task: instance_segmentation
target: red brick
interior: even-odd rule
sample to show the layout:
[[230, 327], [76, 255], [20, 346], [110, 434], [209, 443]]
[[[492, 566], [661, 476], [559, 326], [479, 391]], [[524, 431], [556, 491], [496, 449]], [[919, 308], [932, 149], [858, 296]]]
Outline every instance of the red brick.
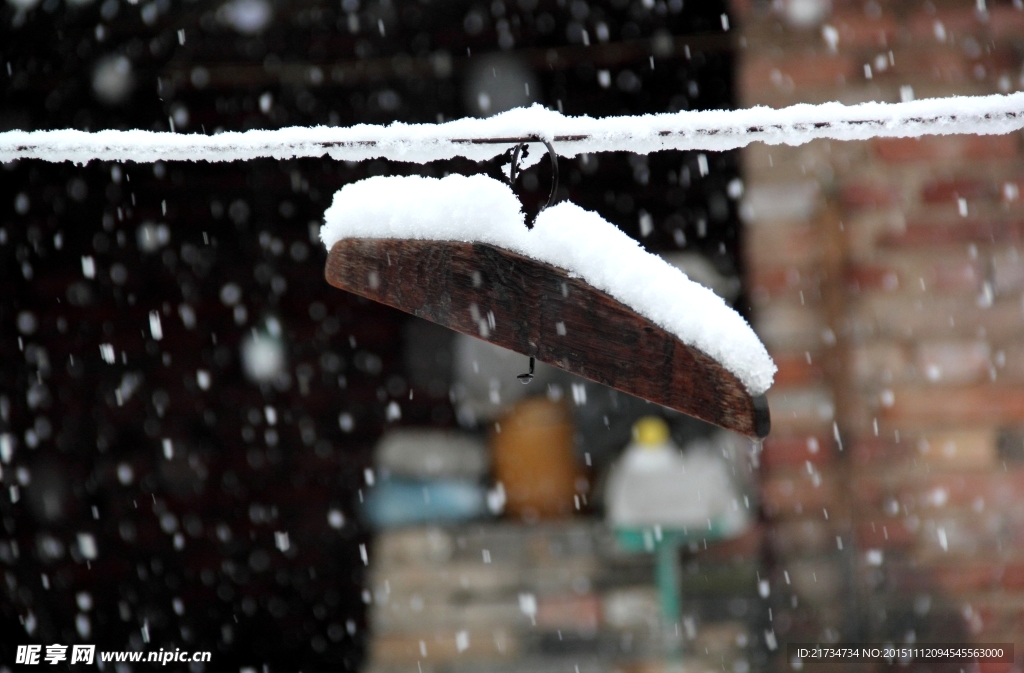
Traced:
[[[986, 509], [1015, 508], [1024, 502], [1024, 472], [1018, 469], [1012, 471], [936, 472], [926, 473], [919, 467], [906, 470], [888, 470], [876, 472], [860, 471], [851, 483], [851, 496], [860, 511], [866, 514], [877, 512], [879, 517], [884, 513], [898, 521], [904, 521], [903, 508], [911, 512], [923, 510], [934, 514], [937, 509], [952, 511], [958, 508], [971, 508], [979, 498]], [[898, 505], [898, 510], [891, 509], [894, 502]]]
[[[821, 345], [821, 334], [825, 326], [821, 312], [813, 307], [790, 301], [775, 301], [758, 308], [755, 318], [755, 328], [762, 340], [771, 351], [804, 350], [815, 348]], [[796, 417], [806, 415], [798, 410]]]
[[869, 509], [873, 511], [880, 510], [886, 498], [892, 496], [893, 488], [891, 484], [891, 471], [888, 470], [884, 473], [880, 472], [867, 472], [859, 471], [855, 474], [850, 483], [850, 493], [853, 502], [859, 510]]
[[738, 18], [745, 19], [753, 16], [752, 10], [754, 6], [754, 0], [729, 0], [729, 7], [733, 16]]
[[946, 49], [934, 49], [918, 55], [914, 58], [907, 58], [901, 55], [900, 70], [902, 75], [924, 78], [943, 85], [967, 83], [972, 80], [972, 64], [966, 56], [959, 52]]
[[912, 469], [927, 465], [929, 469], [989, 469], [997, 465], [997, 434], [994, 428], [960, 429], [943, 432], [927, 432], [919, 435], [903, 434], [899, 443], [875, 437], [861, 438], [854, 442], [850, 449], [851, 456], [856, 466], [862, 470], [880, 466], [904, 466]]
[[[974, 612], [975, 604], [983, 614], [989, 615], [997, 611], [1020, 619], [1020, 610], [1024, 602], [1019, 596], [999, 591], [988, 593], [1002, 588], [1005, 565], [985, 560], [956, 559], [951, 561], [931, 563], [893, 563], [885, 566], [892, 586], [898, 588], [898, 596], [913, 591], [941, 591], [951, 597], [970, 593], [969, 600], [955, 601], [955, 608], [960, 615], [964, 615], [963, 609], [969, 605]], [[996, 605], [989, 607], [984, 604], [992, 600]], [[986, 637], [986, 642], [997, 642]], [[962, 580], [958, 582], [958, 574]]]
[[968, 34], [977, 34], [986, 32], [987, 26], [980, 19], [973, 5], [954, 8], [947, 7], [933, 13], [918, 11], [911, 14], [905, 25], [908, 32], [911, 37], [928, 45], [940, 45], [936, 37], [936, 23], [941, 23], [947, 35], [947, 43], [951, 38]]
[[875, 208], [902, 204], [904, 199], [901, 190], [895, 187], [866, 181], [847, 180], [842, 183], [839, 189], [841, 204], [848, 209]]
[[923, 294], [917, 297], [890, 293], [870, 293], [852, 303], [845, 319], [845, 328], [855, 340], [883, 337], [900, 339], [936, 337], [947, 338], [959, 336], [976, 337], [981, 329], [985, 330], [986, 337], [994, 342], [1019, 339], [1024, 323], [1019, 299], [996, 300], [991, 306], [979, 306], [976, 296], [947, 296], [935, 293]]
[[980, 201], [991, 203], [1007, 204], [1020, 199], [1024, 189], [1024, 179], [1020, 178], [996, 179], [997, 178], [979, 179], [962, 177], [954, 179], [930, 181], [921, 188], [921, 200], [926, 203], [955, 203], [958, 198], [968, 199], [973, 202]]
[[926, 283], [925, 287], [930, 291], [951, 294], [955, 292], [967, 292], [975, 295], [981, 288], [985, 275], [984, 264], [981, 260], [959, 259], [955, 256], [943, 257], [939, 255], [933, 262], [927, 273], [919, 276], [919, 280], [924, 279]]
[[987, 378], [991, 361], [991, 348], [985, 340], [946, 340], [921, 342], [916, 346], [916, 364], [924, 379], [931, 381], [940, 381], [944, 383], [974, 383]]
[[914, 425], [928, 424], [947, 427], [959, 424], [1024, 424], [1024, 389], [1015, 386], [994, 384], [965, 387], [899, 387], [894, 392], [894, 401], [892, 407], [879, 409], [879, 418], [899, 427], [903, 423]]
[[[973, 505], [979, 498], [983, 499], [986, 509], [997, 511], [1004, 508], [1008, 516], [1018, 509], [1024, 497], [1024, 472], [1018, 467], [1005, 471], [1001, 469], [977, 472], [966, 472], [959, 474], [934, 474], [924, 482], [928, 490], [944, 489], [949, 506], [967, 507]], [[1009, 526], [1008, 535], [1015, 534], [1013, 526]], [[1007, 523], [1013, 522], [1008, 518]]]
[[996, 466], [998, 453], [997, 440], [997, 431], [993, 428], [971, 429], [967, 428], [943, 432], [930, 432], [918, 438], [915, 443], [919, 454], [934, 464], [939, 463], [945, 467], [958, 467], [964, 469], [988, 469]]
[[542, 597], [538, 602], [536, 617], [538, 627], [555, 628], [567, 628], [596, 629], [600, 622], [601, 616], [601, 602], [599, 597], [594, 594], [568, 595]]
[[839, 33], [839, 49], [844, 50], [859, 47], [887, 47], [896, 35], [899, 27], [896, 18], [891, 14], [886, 13], [876, 18], [868, 17], [862, 9], [858, 7], [849, 12], [836, 12], [828, 21]]
[[[802, 595], [798, 608], [792, 608], [787, 605], [779, 606], [773, 610], [775, 616], [772, 625], [775, 633], [785, 642], [819, 642], [824, 634], [841, 632], [842, 626], [849, 621], [844, 612], [843, 601], [835, 601], [830, 604], [821, 604], [811, 605]], [[848, 663], [833, 664], [828, 661], [814, 664], [815, 673], [850, 673], [851, 669]], [[781, 670], [790, 664], [784, 659], [785, 651], [774, 652], [776, 658], [772, 663], [772, 670]], [[626, 670], [622, 673], [667, 673], [667, 671], [642, 671]]]
[[887, 246], [921, 246], [963, 244], [973, 242], [990, 243], [1018, 243], [1023, 239], [1024, 223], [1017, 221], [995, 220], [980, 220], [963, 218], [959, 220], [941, 222], [909, 222], [902, 233], [886, 233], [879, 238], [879, 244]]
[[[1024, 626], [1024, 603], [1019, 596], [1014, 596], [1010, 592], [999, 591], [971, 597], [969, 604], [971, 616], [981, 621], [981, 632], [993, 632], [998, 624]], [[1002, 568], [996, 568], [995, 572], [997, 581], [1005, 588], [1002, 584]], [[986, 638], [990, 642], [998, 642], [998, 640]], [[975, 631], [975, 635], [980, 635], [979, 631]]]
[[769, 265], [770, 260], [764, 259], [757, 253], [750, 253], [759, 260], [767, 263], [763, 265], [758, 264], [756, 268], [751, 270], [748, 276], [751, 285], [770, 295], [775, 296], [800, 287], [806, 283], [806, 276], [796, 269], [788, 267]]
[[1015, 381], [1024, 381], [1024, 344], [1018, 343], [1013, 343], [1004, 346], [995, 350], [993, 358], [997, 368], [997, 380], [1014, 382]]
[[897, 289], [900, 284], [899, 274], [893, 268], [877, 264], [854, 264], [848, 266], [845, 271], [845, 283], [849, 291], [858, 292], [869, 290], [880, 290], [891, 291]]
[[776, 174], [775, 179], [763, 180], [754, 180], [747, 185], [745, 195], [740, 205], [740, 217], [749, 225], [765, 224], [777, 226], [781, 223], [788, 223], [790, 227], [798, 223], [810, 223], [823, 204], [820, 183], [808, 177], [781, 179]]
[[791, 87], [800, 90], [823, 87], [839, 87], [860, 70], [853, 57], [842, 55], [812, 54], [789, 54], [780, 59], [770, 59], [762, 55], [746, 60], [741, 67], [739, 79], [740, 88], [749, 96], [757, 97], [759, 92], [765, 91], [771, 93]]
[[980, 262], [967, 259], [945, 258], [940, 257], [934, 261], [930, 276], [925, 277], [926, 287], [938, 292], [963, 291], [975, 292], [980, 289], [984, 275]]
[[926, 203], [955, 203], [958, 198], [971, 199], [987, 199], [998, 198], [1001, 192], [1001, 187], [992, 181], [963, 178], [950, 180], [932, 181], [927, 183], [922, 187], [921, 194], [922, 201]]
[[1008, 204], [1021, 199], [1022, 194], [1024, 194], [1024, 178], [1014, 178], [997, 181], [1002, 202]]
[[1017, 670], [1014, 664], [1010, 663], [988, 662], [979, 662], [977, 665], [978, 669], [978, 673], [1009, 673], [1012, 671]]
[[1008, 6], [992, 6], [989, 11], [990, 17], [988, 25], [993, 38], [997, 40], [1017, 40], [1024, 32], [1024, 12], [1014, 7]]
[[821, 292], [821, 278], [813, 263], [800, 266], [793, 265], [779, 266], [760, 255], [748, 265], [748, 280], [751, 291], [751, 298], [755, 305], [763, 304], [769, 301], [783, 299], [798, 301], [802, 292], [805, 303], [819, 300]]
[[[456, 634], [459, 629], [427, 631], [413, 634], [395, 633], [376, 634], [369, 642], [369, 658], [377, 667], [402, 666], [421, 659], [434, 665], [454, 662], [477, 661], [516, 656], [520, 648], [520, 642], [510, 629], [499, 628], [482, 631], [469, 631], [469, 649], [460, 652], [456, 642]], [[421, 653], [421, 641], [425, 641], [428, 654], [424, 658]]]
[[891, 462], [898, 459], [904, 459], [911, 450], [908, 445], [901, 444], [896, 445], [891, 442], [878, 438], [871, 437], [867, 438], [860, 438], [849, 447], [851, 457], [856, 465], [868, 467], [876, 466]]
[[908, 81], [920, 83], [923, 88], [930, 84], [976, 86], [980, 83], [989, 82], [999, 73], [1014, 69], [1017, 61], [1014, 52], [1007, 48], [996, 48], [988, 50], [977, 58], [969, 58], [958, 45], [950, 44], [926, 49], [902, 49], [896, 52], [894, 65], [874, 74], [875, 79], [884, 82], [903, 84]]
[[799, 386], [805, 386], [820, 382], [825, 375], [813, 355], [809, 364], [806, 353], [789, 353], [785, 354], [773, 353], [772, 357], [778, 369], [775, 376], [774, 387]]
[[839, 484], [835, 475], [829, 472], [822, 473], [818, 480], [804, 471], [785, 472], [772, 473], [762, 481], [762, 500], [765, 512], [771, 517], [788, 516], [805, 514], [812, 515], [821, 514], [824, 520], [823, 510], [828, 509], [833, 517], [838, 515], [841, 501]]
[[819, 512], [815, 512], [809, 517], [799, 518], [775, 522], [771, 528], [769, 543], [775, 553], [784, 556], [803, 556], [821, 553], [828, 553], [836, 551], [836, 527], [830, 522], [825, 521]]
[[1003, 566], [1000, 575], [1000, 584], [1004, 589], [1021, 591], [1019, 590], [1024, 590], [1024, 562], [1007, 563]]
[[913, 547], [917, 539], [917, 533], [909, 531], [900, 518], [883, 518], [873, 521], [858, 521], [855, 531], [857, 547], [862, 550], [873, 549], [904, 549]]
[[956, 136], [929, 136], [921, 138], [877, 138], [872, 141], [874, 150], [877, 156], [884, 161], [895, 163], [922, 161], [948, 161], [968, 159], [1013, 159], [1019, 155], [1019, 140], [1017, 136], [972, 136], [958, 135]]
[[997, 294], [1004, 294], [1017, 293], [1024, 289], [1024, 256], [1012, 249], [1008, 251], [998, 251], [993, 254], [991, 260], [991, 273], [993, 289]]
[[858, 439], [850, 450], [851, 457], [859, 470], [866, 473], [875, 467], [882, 469], [906, 469], [923, 468], [926, 464], [929, 469], [943, 470], [950, 469], [991, 469], [997, 465], [997, 455], [993, 430], [989, 430], [987, 440], [984, 431], [963, 430], [957, 433], [935, 434], [930, 437], [918, 438], [907, 435], [901, 436], [898, 444], [892, 438], [871, 437]]
[[909, 363], [909, 355], [906, 348], [898, 343], [890, 341], [882, 341], [854, 346], [850, 351], [850, 371], [855, 381], [860, 383], [876, 384], [881, 381], [889, 381], [900, 382], [906, 380]]
[[823, 435], [807, 435], [786, 437], [770, 436], [765, 439], [761, 456], [761, 462], [764, 468], [791, 467], [802, 468], [808, 463], [815, 465], [822, 465], [833, 461], [835, 457], [835, 449], [833, 440]]
[[962, 562], [945, 564], [928, 568], [927, 572], [921, 573], [919, 568], [914, 570], [914, 574], [920, 574], [921, 579], [929, 580], [932, 587], [947, 592], [957, 594], [972, 591], [982, 591], [990, 589], [997, 585], [997, 579], [1000, 569], [999, 565], [983, 561]]
[[772, 411], [772, 420], [773, 430], [780, 434], [818, 434], [824, 431], [830, 431], [834, 419], [835, 407], [831, 389], [824, 386], [809, 386], [800, 388], [772, 388], [767, 394], [769, 404]]
[[747, 256], [752, 260], [752, 264], [757, 267], [757, 260], [766, 260], [768, 264], [775, 268], [792, 264], [799, 265], [814, 261], [822, 257], [820, 232], [814, 227], [805, 225], [777, 224], [766, 223], [745, 227]]
[[[842, 600], [846, 571], [843, 563], [838, 558], [834, 557], [819, 557], [811, 559], [787, 559], [785, 565], [789, 573], [793, 593], [799, 596], [801, 603], [810, 603], [818, 614], [827, 613], [823, 608], [838, 606]], [[786, 587], [787, 594], [791, 587]]]
[[[852, 293], [871, 291], [893, 292], [902, 289], [916, 293], [920, 291], [939, 292], [946, 294], [969, 293], [976, 297], [981, 289], [985, 275], [983, 262], [979, 259], [970, 259], [965, 256], [943, 256], [929, 255], [923, 257], [915, 251], [886, 251], [885, 263], [852, 264], [847, 267], [845, 276], [847, 290]], [[1008, 265], [1005, 276], [1009, 276], [1013, 266]], [[883, 240], [900, 240], [892, 235]]]
[[696, 554], [700, 561], [730, 561], [738, 559], [752, 559], [759, 558], [763, 547], [765, 531], [761, 524], [754, 524], [738, 537], [708, 544], [706, 549], [702, 546], [698, 547]]

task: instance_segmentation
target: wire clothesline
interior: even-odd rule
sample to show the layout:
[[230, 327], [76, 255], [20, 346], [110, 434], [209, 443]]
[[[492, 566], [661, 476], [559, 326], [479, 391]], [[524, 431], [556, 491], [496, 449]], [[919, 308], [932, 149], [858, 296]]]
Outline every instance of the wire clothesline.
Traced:
[[[77, 131], [73, 130], [0, 132], [0, 162], [27, 159], [85, 164], [93, 160], [127, 162], [184, 161], [226, 162], [264, 158], [285, 159], [328, 156], [336, 160], [355, 161], [382, 159], [420, 163], [462, 157], [479, 161], [491, 159], [511, 146], [527, 142], [550, 142], [561, 157], [573, 157], [590, 152], [627, 151], [644, 154], [667, 150], [725, 151], [754, 143], [798, 145], [818, 139], [846, 141], [886, 137], [962, 134], [1005, 134], [1024, 129], [1024, 91], [1013, 94], [929, 99], [898, 103], [801, 104], [779, 109], [759, 107], [727, 111], [715, 110], [598, 118], [566, 116], [538, 105], [513, 110], [487, 118], [467, 118], [436, 124], [357, 125], [350, 127], [300, 127], [220, 133], [212, 135], [132, 130]], [[538, 161], [542, 153], [536, 152], [529, 161]]]

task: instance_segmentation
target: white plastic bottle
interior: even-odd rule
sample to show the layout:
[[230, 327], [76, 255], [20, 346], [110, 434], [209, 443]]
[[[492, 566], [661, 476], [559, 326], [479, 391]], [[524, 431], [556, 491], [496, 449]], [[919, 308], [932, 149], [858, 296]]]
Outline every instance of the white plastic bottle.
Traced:
[[739, 495], [723, 459], [711, 452], [698, 450], [683, 454], [672, 441], [665, 421], [657, 417], [644, 417], [634, 425], [632, 442], [611, 470], [607, 484], [605, 498], [607, 519], [614, 528], [651, 528], [698, 533], [708, 539], [730, 537], [739, 533], [746, 525], [745, 510], [736, 508], [735, 503]]

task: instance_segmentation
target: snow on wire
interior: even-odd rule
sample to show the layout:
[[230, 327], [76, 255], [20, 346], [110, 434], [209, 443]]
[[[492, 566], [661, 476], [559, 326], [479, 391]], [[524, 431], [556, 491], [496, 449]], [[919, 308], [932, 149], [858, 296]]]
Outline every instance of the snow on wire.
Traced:
[[[564, 158], [592, 152], [627, 151], [644, 154], [666, 150], [726, 151], [753, 143], [800, 145], [815, 139], [862, 140], [878, 137], [911, 137], [954, 134], [1007, 134], [1024, 128], [1024, 91], [1012, 94], [918, 100], [901, 103], [865, 103], [849, 106], [838, 103], [801, 104], [779, 109], [760, 107], [737, 110], [688, 111], [650, 115], [597, 118], [566, 116], [538, 105], [516, 109], [488, 118], [467, 118], [439, 124], [358, 125], [350, 127], [298, 127], [205, 135], [135, 130], [86, 132], [74, 130], [0, 132], [0, 160], [33, 159], [84, 164], [92, 160], [145, 162], [164, 161], [236, 161], [264, 158], [285, 159], [328, 156], [336, 160], [359, 161], [379, 158], [420, 163], [462, 157], [480, 161], [500, 155], [510, 145], [532, 140], [548, 140]], [[543, 153], [534, 152], [529, 160], [538, 161]]]

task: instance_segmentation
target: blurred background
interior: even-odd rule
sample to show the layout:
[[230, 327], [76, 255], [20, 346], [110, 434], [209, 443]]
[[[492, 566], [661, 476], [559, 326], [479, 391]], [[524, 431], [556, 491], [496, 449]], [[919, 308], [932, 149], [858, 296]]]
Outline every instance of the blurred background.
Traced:
[[[774, 431], [762, 446], [543, 366], [528, 387], [515, 380], [526, 361], [326, 286], [318, 231], [323, 211], [341, 185], [372, 175], [482, 173], [502, 177], [502, 162], [262, 161], [220, 165], [14, 162], [0, 167], [0, 568], [0, 670], [12, 669], [16, 644], [93, 643], [101, 650], [210, 649], [213, 662], [191, 671], [620, 671], [789, 669], [784, 644], [803, 641], [1011, 641], [1024, 631], [1024, 336], [1020, 136], [756, 146], [730, 153], [599, 154], [561, 161], [560, 197], [591, 208], [722, 295], [752, 322], [780, 367], [770, 398]], [[828, 101], [898, 100], [1022, 89], [1020, 3], [616, 0], [373, 1], [8, 0], [0, 9], [0, 130], [137, 128], [195, 134], [296, 125], [443, 121], [537, 103], [571, 114], [598, 116]], [[551, 168], [541, 160], [514, 187], [529, 211], [547, 199]]]

